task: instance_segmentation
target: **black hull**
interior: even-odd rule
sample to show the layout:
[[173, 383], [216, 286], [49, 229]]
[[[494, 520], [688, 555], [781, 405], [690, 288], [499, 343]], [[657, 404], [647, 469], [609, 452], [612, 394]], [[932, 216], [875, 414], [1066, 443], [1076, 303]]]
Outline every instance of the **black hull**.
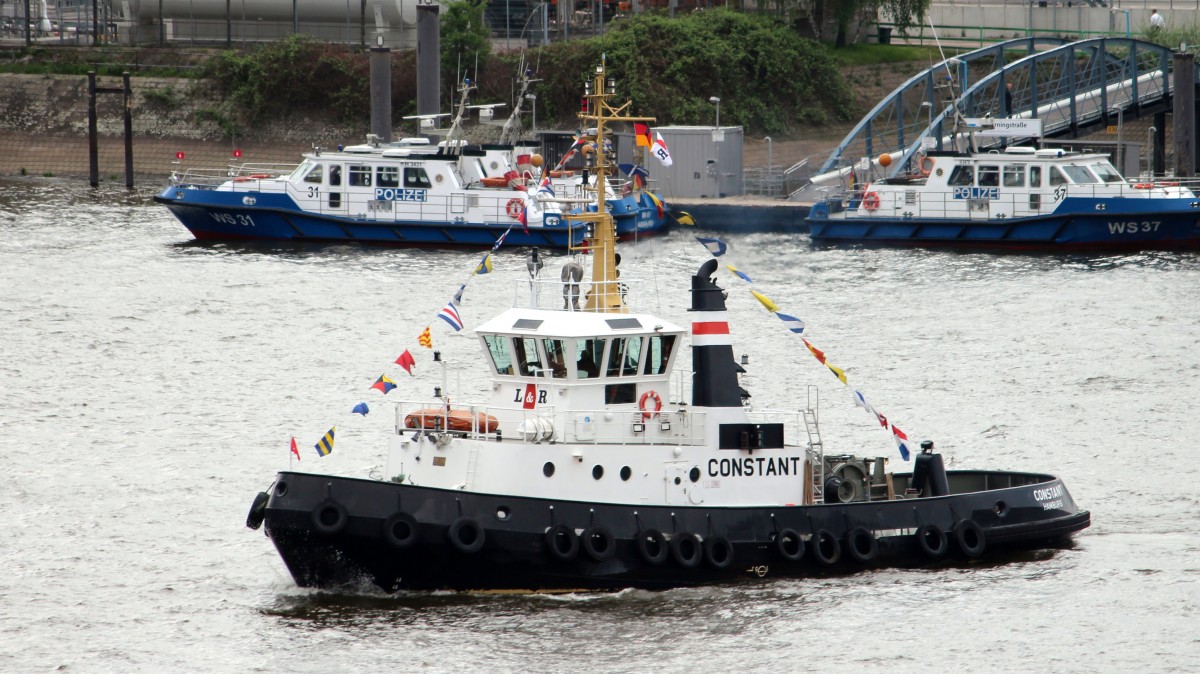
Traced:
[[1060, 480], [1046, 474], [959, 471], [949, 473], [951, 484], [982, 485], [980, 491], [917, 499], [777, 507], [632, 506], [522, 498], [425, 488], [376, 481], [284, 472], [251, 511], [250, 526], [265, 520], [266, 531], [299, 586], [324, 588], [376, 586], [384, 590], [509, 590], [542, 591], [656, 589], [721, 583], [750, 578], [811, 576], [888, 566], [913, 567], [940, 561], [994, 556], [1010, 550], [1058, 546], [1091, 523], [1089, 513], [1078, 509]]

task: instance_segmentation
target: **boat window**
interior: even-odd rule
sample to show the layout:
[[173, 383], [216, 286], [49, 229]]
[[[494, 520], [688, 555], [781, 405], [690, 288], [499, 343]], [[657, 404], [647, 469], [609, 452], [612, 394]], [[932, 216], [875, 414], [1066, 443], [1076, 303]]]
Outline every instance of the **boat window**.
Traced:
[[999, 185], [999, 167], [996, 165], [982, 165], [979, 167], [978, 182], [978, 186], [994, 187]]
[[1059, 167], [1053, 166], [1049, 168], [1049, 184], [1051, 187], [1060, 185], [1067, 184], [1068, 180]]
[[624, 384], [609, 384], [605, 386], [605, 400], [606, 404], [630, 404], [637, 401], [636, 383], [626, 383]]
[[351, 186], [357, 186], [370, 187], [372, 183], [372, 168], [368, 166], [354, 165], [349, 166], [349, 180], [348, 184]]
[[517, 337], [513, 339], [515, 360], [518, 374], [526, 376], [537, 376], [542, 372], [543, 368], [537, 349], [537, 339], [532, 337]]
[[1106, 162], [1089, 165], [1091, 169], [1099, 178], [1103, 183], [1121, 183], [1125, 181], [1112, 165]]
[[399, 187], [399, 168], [392, 166], [382, 166], [377, 168], [376, 183], [378, 187]]
[[329, 186], [341, 186], [341, 165], [335, 165], [330, 167], [329, 176]]
[[1072, 182], [1078, 184], [1085, 184], [1096, 183], [1099, 181], [1085, 167], [1073, 165], [1066, 165], [1063, 169]]
[[959, 165], [954, 168], [948, 181], [948, 185], [959, 186], [963, 186], [972, 185], [974, 180], [974, 176], [972, 167], [963, 165]]
[[512, 358], [509, 349], [509, 341], [507, 337], [496, 335], [484, 335], [484, 339], [487, 349], [497, 373], [503, 375], [513, 375]]
[[1025, 165], [1008, 165], [1003, 167], [1003, 185], [1006, 187], [1025, 187]]
[[424, 168], [416, 167], [418, 168], [404, 168], [404, 186], [408, 188], [429, 188], [432, 186]]
[[641, 353], [641, 345], [642, 337], [630, 337], [614, 338], [610, 353], [607, 371], [607, 376], [611, 377], [628, 376], [636, 375]]
[[599, 363], [602, 363], [606, 339], [600, 338], [577, 340], [576, 368], [579, 379], [599, 377]]
[[313, 164], [308, 165], [310, 169], [304, 178], [304, 181], [310, 183], [321, 183], [323, 179], [323, 164]]
[[672, 335], [656, 335], [649, 338], [646, 362], [644, 369], [644, 374], [651, 375], [663, 374], [667, 369], [676, 336]]
[[542, 345], [546, 355], [546, 359], [554, 378], [566, 378], [565, 348], [563, 341], [558, 339], [542, 339]]
[[1042, 167], [1038, 166], [1031, 166], [1029, 169], [1029, 186], [1035, 188], [1040, 188], [1042, 184]]

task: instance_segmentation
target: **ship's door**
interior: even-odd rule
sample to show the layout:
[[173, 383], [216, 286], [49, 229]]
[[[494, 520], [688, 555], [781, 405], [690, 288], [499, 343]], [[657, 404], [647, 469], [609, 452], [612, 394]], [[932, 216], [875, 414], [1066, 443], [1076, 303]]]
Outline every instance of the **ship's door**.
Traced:
[[688, 491], [692, 485], [689, 476], [689, 465], [683, 462], [665, 463], [664, 483], [665, 487], [665, 502], [669, 505], [685, 505], [689, 504]]

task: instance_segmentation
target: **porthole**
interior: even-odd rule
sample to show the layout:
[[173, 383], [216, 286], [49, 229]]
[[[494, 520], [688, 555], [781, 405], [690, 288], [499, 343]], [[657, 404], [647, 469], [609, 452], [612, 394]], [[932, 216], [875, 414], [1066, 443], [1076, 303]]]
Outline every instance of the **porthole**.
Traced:
[[1005, 517], [1008, 513], [1009, 509], [1007, 505], [1004, 501], [997, 501], [994, 506], [994, 510], [995, 514], [999, 517]]
[[603, 467], [600, 465], [595, 465], [592, 470], [592, 475], [595, 480], [599, 480], [603, 477], [604, 471]]
[[623, 481], [628, 481], [631, 477], [632, 472], [630, 467], [624, 465], [620, 472], [620, 476]]
[[680, 477], [675, 477], [674, 480], [674, 484], [676, 485], [680, 485], [682, 481]]
[[551, 462], [546, 462], [543, 467], [543, 473], [546, 477], [550, 477], [554, 474], [555, 470], [555, 465]]
[[506, 521], [510, 516], [510, 509], [506, 506], [501, 506], [497, 507], [496, 514], [496, 518], [501, 521]]
[[278, 482], [275, 487], [275, 495], [281, 498], [285, 496], [288, 492], [288, 486], [286, 482]]
[[694, 483], [698, 481], [701, 477], [701, 473], [699, 468], [694, 466], [689, 472], [689, 476], [690, 480]]

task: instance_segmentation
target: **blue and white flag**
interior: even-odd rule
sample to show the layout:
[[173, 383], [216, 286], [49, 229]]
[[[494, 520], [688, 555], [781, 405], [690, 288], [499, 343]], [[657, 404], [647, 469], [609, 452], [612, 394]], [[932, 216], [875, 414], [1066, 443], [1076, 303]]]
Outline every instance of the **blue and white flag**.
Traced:
[[806, 326], [803, 320], [780, 312], [776, 312], [776, 316], [784, 323], [785, 327], [791, 331], [798, 334], [803, 333]]
[[729, 249], [726, 243], [719, 239], [714, 238], [696, 237], [697, 240], [712, 254], [717, 257], [723, 255]]
[[463, 323], [459, 315], [458, 310], [454, 303], [450, 302], [439, 312], [438, 317], [445, 321], [456, 331], [460, 331], [463, 327]]

